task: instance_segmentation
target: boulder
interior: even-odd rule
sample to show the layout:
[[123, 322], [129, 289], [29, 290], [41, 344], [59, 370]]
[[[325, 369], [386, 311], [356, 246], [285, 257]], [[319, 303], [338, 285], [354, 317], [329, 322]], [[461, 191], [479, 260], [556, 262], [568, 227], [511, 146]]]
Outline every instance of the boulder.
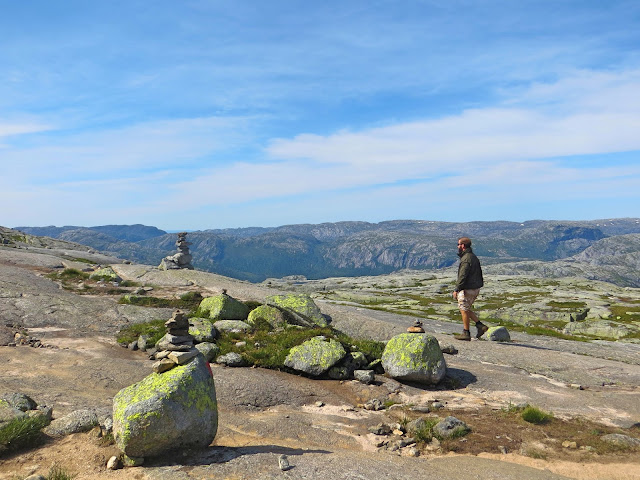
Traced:
[[486, 333], [486, 337], [491, 341], [502, 342], [510, 342], [511, 340], [510, 335], [506, 327], [502, 326], [489, 327]]
[[217, 431], [218, 417], [215, 387], [209, 366], [202, 355], [198, 355], [190, 362], [160, 374], [153, 373], [137, 383], [123, 389], [116, 394], [113, 401], [113, 432], [116, 444], [124, 454], [130, 457], [143, 457], [156, 456], [166, 452], [174, 452], [184, 447], [207, 447], [213, 440]]
[[200, 314], [214, 320], [243, 320], [247, 319], [250, 310], [248, 306], [245, 304], [224, 293], [219, 295], [211, 297], [207, 297], [202, 300], [199, 306], [199, 310]]
[[229, 367], [243, 367], [247, 365], [247, 363], [244, 359], [239, 353], [233, 352], [228, 353], [217, 357], [215, 361], [216, 363], [225, 365]]
[[213, 342], [218, 335], [218, 331], [211, 321], [210, 319], [194, 318], [190, 318], [189, 321], [190, 325], [188, 330], [190, 335], [193, 336], [195, 343], [208, 342]]
[[248, 316], [247, 323], [254, 325], [259, 320], [265, 321], [276, 329], [283, 328], [288, 324], [284, 313], [279, 309], [270, 305], [261, 305], [251, 311]]
[[266, 297], [267, 303], [280, 308], [291, 315], [295, 321], [303, 326], [312, 326], [314, 325], [324, 327], [328, 326], [328, 321], [310, 296], [305, 294], [285, 294]]
[[110, 267], [106, 267], [93, 271], [88, 278], [92, 279], [110, 281], [121, 282], [122, 278], [118, 276], [118, 274]]
[[569, 335], [588, 335], [606, 339], [616, 340], [632, 334], [640, 332], [640, 328], [632, 324], [626, 324], [605, 320], [589, 320], [582, 322], [571, 322], [567, 324], [562, 332]]
[[82, 432], [86, 432], [99, 425], [98, 417], [95, 411], [83, 409], [85, 410], [80, 410], [74, 411], [60, 418], [54, 420], [44, 429], [44, 433], [51, 436], [62, 436]]
[[235, 332], [246, 332], [251, 330], [251, 326], [247, 323], [243, 321], [239, 320], [218, 320], [214, 325], [216, 329], [220, 331]]
[[219, 346], [213, 343], [205, 342], [195, 344], [195, 348], [199, 350], [204, 356], [207, 361], [210, 362], [219, 354], [220, 350]]
[[442, 438], [456, 437], [463, 436], [468, 433], [470, 429], [466, 423], [452, 416], [449, 416], [437, 423], [434, 428], [434, 432], [438, 434]]
[[346, 355], [346, 351], [338, 341], [319, 336], [311, 339], [298, 346], [292, 348], [286, 358], [284, 364], [288, 367], [301, 372], [314, 376], [318, 376], [323, 374], [340, 361]]
[[37, 405], [35, 401], [28, 396], [24, 394], [20, 393], [8, 393], [0, 396], [0, 406], [10, 406], [24, 412], [28, 410], [32, 410], [36, 409]]
[[364, 384], [372, 384], [375, 380], [375, 372], [372, 370], [363, 370], [357, 369], [359, 370], [354, 370], [353, 375], [355, 379]]
[[393, 337], [386, 345], [381, 359], [385, 372], [390, 376], [397, 379], [427, 384], [436, 384], [442, 380], [446, 373], [446, 364], [437, 339], [429, 334], [405, 333]]
[[640, 439], [635, 438], [627, 435], [616, 433], [611, 433], [613, 434], [602, 435], [601, 440], [607, 443], [621, 447], [630, 448], [640, 448]]

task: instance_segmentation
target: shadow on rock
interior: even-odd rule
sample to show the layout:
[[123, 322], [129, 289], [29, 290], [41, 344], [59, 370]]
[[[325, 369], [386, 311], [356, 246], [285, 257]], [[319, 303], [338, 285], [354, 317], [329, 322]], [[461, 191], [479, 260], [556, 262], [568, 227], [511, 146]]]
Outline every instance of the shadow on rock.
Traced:
[[207, 449], [184, 451], [182, 458], [153, 457], [145, 461], [145, 467], [161, 467], [174, 465], [177, 461], [184, 466], [204, 466], [212, 464], [219, 464], [229, 462], [242, 456], [262, 454], [273, 454], [291, 456], [301, 456], [305, 454], [329, 454], [333, 452], [326, 450], [317, 450], [292, 448], [276, 445], [259, 445], [255, 446], [232, 447], [220, 446], [212, 446]]

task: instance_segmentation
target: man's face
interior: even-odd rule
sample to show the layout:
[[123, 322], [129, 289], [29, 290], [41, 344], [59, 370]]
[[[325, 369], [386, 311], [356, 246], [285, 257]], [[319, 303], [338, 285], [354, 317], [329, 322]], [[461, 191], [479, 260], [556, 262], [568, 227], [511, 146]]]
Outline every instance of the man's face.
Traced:
[[459, 242], [457, 247], [458, 249], [458, 253], [460, 253], [464, 252], [465, 247], [463, 243]]

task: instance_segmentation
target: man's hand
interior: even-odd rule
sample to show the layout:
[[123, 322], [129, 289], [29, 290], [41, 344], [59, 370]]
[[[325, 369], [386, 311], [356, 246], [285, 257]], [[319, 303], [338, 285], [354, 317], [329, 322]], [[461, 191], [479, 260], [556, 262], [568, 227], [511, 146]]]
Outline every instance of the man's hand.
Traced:
[[453, 298], [457, 300], [457, 296], [458, 292], [456, 291], [454, 291], [453, 294]]

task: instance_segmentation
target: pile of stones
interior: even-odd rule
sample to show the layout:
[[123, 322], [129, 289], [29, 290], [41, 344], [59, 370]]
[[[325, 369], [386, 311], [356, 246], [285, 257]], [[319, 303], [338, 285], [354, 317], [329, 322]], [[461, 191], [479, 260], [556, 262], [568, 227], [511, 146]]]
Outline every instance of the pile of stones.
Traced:
[[194, 338], [189, 332], [189, 323], [184, 313], [177, 309], [165, 324], [167, 332], [161, 340], [156, 344], [157, 350], [153, 357], [156, 361], [153, 365], [154, 372], [161, 373], [169, 370], [178, 365], [183, 365], [189, 362], [201, 352], [194, 347]]
[[176, 246], [178, 250], [178, 253], [163, 258], [158, 268], [162, 270], [179, 269], [195, 269], [191, 263], [192, 257], [189, 250], [189, 246], [191, 243], [186, 240], [187, 232], [181, 232], [177, 234], [178, 238], [176, 242]]

